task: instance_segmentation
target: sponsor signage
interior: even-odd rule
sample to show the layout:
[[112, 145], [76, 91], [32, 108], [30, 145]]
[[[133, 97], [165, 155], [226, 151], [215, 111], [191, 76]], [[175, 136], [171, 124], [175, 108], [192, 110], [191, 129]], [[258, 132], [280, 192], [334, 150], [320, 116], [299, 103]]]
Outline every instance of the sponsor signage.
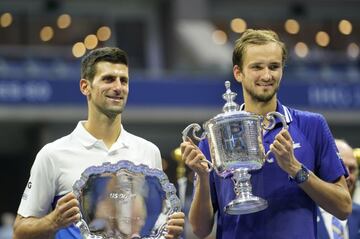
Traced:
[[[161, 107], [221, 107], [224, 102], [221, 97], [225, 89], [223, 85], [226, 77], [209, 80], [194, 79], [131, 79], [128, 105], [138, 106]], [[0, 105], [17, 105], [42, 106], [55, 105], [68, 106], [84, 105], [86, 102], [85, 96], [80, 93], [78, 81], [70, 80], [0, 80]], [[360, 109], [360, 82], [356, 83], [348, 83], [338, 84], [322, 82], [317, 83], [301, 82], [293, 82], [289, 80], [283, 80], [278, 96], [281, 101], [290, 106], [296, 107], [307, 108], [305, 107], [324, 109], [349, 109], [355, 110]], [[241, 104], [242, 98], [241, 86], [233, 80], [231, 88], [238, 93], [236, 101]]]

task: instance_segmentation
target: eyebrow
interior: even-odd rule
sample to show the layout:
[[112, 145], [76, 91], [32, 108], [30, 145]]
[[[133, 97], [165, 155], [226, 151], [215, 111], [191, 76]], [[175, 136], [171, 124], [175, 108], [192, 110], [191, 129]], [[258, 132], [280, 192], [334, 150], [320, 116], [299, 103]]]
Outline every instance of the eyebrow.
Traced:
[[250, 66], [266, 65], [273, 66], [281, 66], [282, 64], [282, 62], [277, 62], [278, 61], [274, 62], [267, 63], [263, 62], [254, 62], [247, 64]]
[[103, 75], [101, 75], [101, 78], [110, 76], [113, 77], [128, 78], [127, 76], [121, 74], [111, 73], [107, 73]]

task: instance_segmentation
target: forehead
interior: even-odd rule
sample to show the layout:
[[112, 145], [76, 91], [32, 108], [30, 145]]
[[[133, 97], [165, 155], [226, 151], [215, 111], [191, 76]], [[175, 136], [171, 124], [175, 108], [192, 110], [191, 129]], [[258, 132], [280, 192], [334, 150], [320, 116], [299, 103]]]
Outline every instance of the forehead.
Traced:
[[346, 144], [341, 142], [337, 142], [336, 144], [338, 148], [340, 155], [345, 164], [345, 165], [350, 166], [350, 165], [355, 166], [357, 166], [357, 162], [355, 158], [353, 153], [353, 149], [349, 146]]
[[346, 150], [341, 152], [340, 153], [340, 154], [343, 160], [346, 165], [356, 165], [357, 163], [357, 162], [353, 154], [353, 151], [351, 150]]
[[114, 63], [103, 61], [96, 63], [96, 75], [94, 76], [99, 76], [108, 74], [119, 75], [128, 75], [128, 66], [124, 64], [118, 63]]
[[245, 50], [244, 59], [244, 63], [250, 63], [260, 61], [283, 62], [282, 61], [282, 49], [280, 45], [274, 42], [273, 42], [262, 45], [258, 45], [252, 44], [246, 46]]

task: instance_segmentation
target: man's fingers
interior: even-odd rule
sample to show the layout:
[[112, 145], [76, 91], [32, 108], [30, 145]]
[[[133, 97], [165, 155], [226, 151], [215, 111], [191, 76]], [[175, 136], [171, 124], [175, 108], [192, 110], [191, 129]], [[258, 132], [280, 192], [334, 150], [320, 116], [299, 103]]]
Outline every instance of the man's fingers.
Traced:
[[66, 202], [60, 203], [58, 203], [58, 209], [62, 214], [69, 210], [70, 209], [75, 207], [79, 207], [79, 203], [77, 199], [73, 199], [71, 200]]
[[193, 147], [195, 146], [190, 145], [187, 141], [186, 143], [182, 143], [183, 148], [182, 149], [182, 157], [184, 158], [188, 157], [189, 153], [196, 148]]
[[184, 163], [191, 164], [195, 163], [197, 162], [193, 162], [199, 157], [205, 158], [200, 150], [195, 146], [193, 146], [189, 145], [185, 147], [182, 155], [182, 159], [186, 162]]
[[173, 219], [169, 220], [168, 225], [171, 226], [178, 226], [183, 227], [185, 223], [184, 219], [178, 218], [180, 219]]
[[186, 163], [194, 163], [195, 159], [197, 158], [198, 155], [199, 157], [199, 152], [197, 152], [194, 148], [189, 154], [186, 160]]
[[167, 238], [177, 238], [183, 231], [183, 227], [181, 226], [172, 225], [168, 225], [167, 228], [167, 234], [164, 236]]
[[273, 144], [277, 150], [281, 151], [288, 152], [292, 151], [293, 147], [293, 143], [291, 138], [287, 137], [288, 133], [287, 134], [287, 130], [283, 130], [282, 132], [277, 135]]
[[73, 207], [69, 209], [63, 213], [63, 215], [65, 218], [69, 218], [74, 216], [80, 213], [80, 209], [77, 207]]
[[71, 193], [68, 193], [62, 197], [58, 200], [58, 204], [67, 203], [65, 202], [69, 201], [73, 199], [76, 199], [76, 197], [74, 193], [73, 192], [69, 192]]
[[207, 160], [203, 154], [199, 155], [193, 160], [196, 162], [196, 163], [201, 165], [201, 168], [202, 166], [204, 170], [208, 170], [209, 169], [209, 165]]
[[60, 198], [58, 202], [55, 210], [57, 215], [56, 218], [57, 224], [61, 227], [65, 227], [80, 220], [80, 214], [79, 203], [75, 195], [71, 192]]
[[187, 141], [192, 145], [196, 147], [198, 146], [192, 141], [193, 140], [189, 137], [187, 137]]
[[282, 129], [281, 133], [285, 139], [292, 142], [292, 138], [288, 130], [286, 129]]
[[185, 214], [182, 212], [175, 212], [171, 214], [168, 218], [169, 218], [169, 222], [174, 219], [183, 219], [184, 221], [185, 217]]
[[280, 155], [278, 154], [282, 151], [278, 148], [279, 147], [274, 145], [276, 144], [274, 141], [274, 143], [270, 145], [270, 151], [276, 155]]
[[58, 229], [66, 227], [73, 223], [75, 223], [79, 221], [81, 216], [79, 210], [70, 210], [72, 211], [68, 211], [63, 214], [58, 212], [57, 213], [55, 212], [54, 216], [52, 221], [53, 221]]
[[69, 224], [74, 223], [79, 221], [81, 217], [80, 212], [77, 213], [71, 217], [69, 218], [70, 222], [71, 223]]
[[167, 223], [168, 225], [166, 226], [167, 230], [167, 235], [166, 233], [165, 238], [170, 239], [177, 238], [183, 231], [184, 226], [185, 222], [185, 214], [182, 212], [175, 212], [169, 216], [169, 219]]
[[175, 213], [169, 216], [168, 225], [170, 226], [174, 225], [179, 226], [184, 226], [185, 222], [185, 217], [184, 213], [180, 212], [176, 212], [178, 213]]
[[62, 224], [62, 227], [67, 227], [74, 223], [78, 222], [80, 219], [80, 214], [77, 214], [69, 218], [65, 218], [61, 224]]
[[278, 134], [275, 138], [274, 142], [276, 142], [276, 141], [282, 144], [284, 144], [288, 141], [287, 140], [282, 134]]

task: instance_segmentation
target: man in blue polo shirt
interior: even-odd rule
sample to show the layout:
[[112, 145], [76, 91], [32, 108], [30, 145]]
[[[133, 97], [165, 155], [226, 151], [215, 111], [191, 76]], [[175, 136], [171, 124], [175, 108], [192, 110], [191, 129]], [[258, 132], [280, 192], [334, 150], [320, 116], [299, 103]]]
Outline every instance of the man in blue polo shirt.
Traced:
[[280, 103], [277, 98], [277, 94], [282, 76], [287, 53], [284, 43], [280, 41], [276, 33], [268, 30], [255, 30], [249, 29], [237, 40], [233, 54], [233, 73], [235, 78], [242, 86], [244, 99], [243, 110], [265, 116], [269, 112], [276, 111], [285, 116], [288, 129], [284, 129], [279, 121], [273, 129], [264, 134], [263, 144], [266, 150], [271, 149], [270, 158], [274, 158], [273, 163], [266, 162], [261, 169], [252, 173], [251, 181], [253, 188], [253, 194], [266, 199], [268, 203], [268, 208], [259, 212], [236, 216], [226, 214], [223, 209], [231, 200], [235, 198], [234, 185], [230, 177], [222, 178], [214, 172], [208, 173], [208, 168], [201, 160], [211, 160], [208, 143], [206, 140], [200, 142], [199, 147], [189, 140], [181, 143], [182, 157], [185, 162], [197, 175], [195, 185], [194, 196], [189, 215], [190, 222], [196, 235], [202, 238], [209, 234], [213, 226], [215, 213], [217, 212], [217, 239], [239, 238], [244, 239], [266, 238], [273, 239], [304, 238], [309, 239], [316, 238], [316, 203], [340, 219], [346, 219], [351, 211], [351, 198], [347, 188], [345, 178], [347, 174], [345, 167], [339, 158], [333, 138], [325, 119], [318, 114], [292, 109]]

